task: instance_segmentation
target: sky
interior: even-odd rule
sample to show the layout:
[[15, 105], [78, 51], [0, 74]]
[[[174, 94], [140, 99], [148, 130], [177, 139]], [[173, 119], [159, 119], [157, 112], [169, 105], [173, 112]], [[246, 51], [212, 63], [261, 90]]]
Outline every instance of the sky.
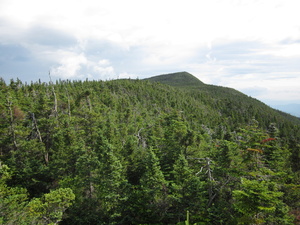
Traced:
[[175, 72], [186, 71], [194, 75], [204, 83], [231, 87], [271, 105], [278, 104], [300, 104], [300, 0], [150, 0], [71, 0], [0, 0], [0, 76], [7, 81], [18, 78], [23, 82], [38, 81], [49, 82], [49, 70], [52, 79], [88, 80], [106, 80], [124, 78], [143, 79], [151, 76]]

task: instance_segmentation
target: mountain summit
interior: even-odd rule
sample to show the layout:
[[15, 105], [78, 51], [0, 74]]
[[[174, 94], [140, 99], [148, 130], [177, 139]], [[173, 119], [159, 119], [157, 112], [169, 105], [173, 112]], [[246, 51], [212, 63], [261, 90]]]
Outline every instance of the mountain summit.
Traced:
[[152, 82], [157, 82], [168, 85], [172, 86], [181, 87], [193, 87], [197, 86], [197, 87], [205, 85], [203, 82], [202, 82], [197, 78], [191, 74], [187, 72], [176, 72], [178, 73], [173, 73], [160, 75], [152, 77], [146, 79], [144, 80], [148, 80]]

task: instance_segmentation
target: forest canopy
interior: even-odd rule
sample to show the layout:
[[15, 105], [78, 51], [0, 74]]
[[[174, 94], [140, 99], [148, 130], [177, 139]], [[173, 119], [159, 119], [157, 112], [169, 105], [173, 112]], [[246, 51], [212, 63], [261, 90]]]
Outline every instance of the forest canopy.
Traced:
[[1, 78], [0, 85], [0, 224], [196, 224], [295, 224], [300, 222], [300, 119], [273, 109], [255, 99], [233, 89], [205, 84], [185, 72], [154, 77], [146, 80], [74, 81], [39, 82], [28, 84], [18, 80], [11, 80], [8, 84]]

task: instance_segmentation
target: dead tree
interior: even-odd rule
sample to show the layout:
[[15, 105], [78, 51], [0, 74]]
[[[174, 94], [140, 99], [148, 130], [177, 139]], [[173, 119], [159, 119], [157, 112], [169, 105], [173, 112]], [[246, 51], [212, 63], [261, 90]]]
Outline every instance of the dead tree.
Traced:
[[143, 148], [146, 148], [147, 146], [146, 139], [141, 135], [141, 131], [145, 128], [140, 128], [136, 135], [135, 133], [135, 135], [138, 139], [138, 143], [140, 146], [141, 144]]
[[226, 184], [230, 181], [230, 177], [228, 177], [226, 181], [221, 185], [218, 187], [217, 188], [215, 184], [220, 184], [220, 182], [216, 182], [213, 176], [213, 171], [211, 167], [212, 161], [210, 158], [206, 157], [207, 158], [188, 158], [190, 159], [194, 159], [198, 160], [199, 163], [203, 165], [200, 169], [196, 174], [197, 175], [203, 172], [204, 169], [206, 174], [207, 174], [208, 180], [209, 185], [208, 186], [209, 202], [208, 200], [207, 208], [209, 208], [217, 195], [222, 189], [222, 188], [226, 186]]
[[209, 201], [207, 205], [207, 207], [210, 207], [214, 198], [216, 197], [216, 193], [213, 192], [213, 182], [215, 181], [213, 177], [213, 171], [211, 167], [212, 161], [210, 158], [206, 157], [207, 158], [190, 158], [188, 159], [193, 159], [198, 160], [199, 163], [203, 165], [200, 169], [200, 171], [196, 173], [196, 175], [200, 174], [204, 170], [205, 170], [208, 178], [208, 187]]
[[50, 83], [52, 90], [53, 95], [54, 97], [54, 114], [56, 118], [58, 116], [58, 112], [57, 99], [53, 83], [51, 78], [50, 71], [49, 72]]
[[7, 98], [7, 103], [10, 115], [10, 131], [13, 138], [13, 143], [15, 148], [17, 148], [16, 133], [15, 134], [14, 123], [14, 118], [13, 114], [12, 101], [11, 102], [10, 97]]
[[[40, 131], [38, 127], [37, 121], [35, 117], [35, 114], [34, 113], [30, 113], [31, 119], [32, 119], [33, 129], [34, 130], [36, 131], [37, 135], [38, 138], [41, 143], [44, 144], [43, 141]], [[45, 150], [44, 152], [44, 156], [45, 164], [48, 165], [49, 161], [49, 153]]]

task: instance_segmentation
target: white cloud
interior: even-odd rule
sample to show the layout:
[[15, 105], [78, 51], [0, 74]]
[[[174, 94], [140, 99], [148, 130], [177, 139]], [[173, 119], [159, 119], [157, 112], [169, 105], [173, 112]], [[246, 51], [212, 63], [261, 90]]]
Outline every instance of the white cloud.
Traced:
[[298, 35], [295, 27], [298, 16], [296, 1], [276, 0], [238, 2], [213, 0], [209, 1], [169, 1], [138, 1], [134, 0], [124, 1], [95, 1], [91, 0], [83, 1], [42, 1], [31, 0], [25, 1], [10, 0], [4, 3], [1, 12], [2, 16], [7, 18], [25, 28], [35, 23], [40, 23], [72, 33], [78, 38], [102, 38], [126, 46], [136, 45], [145, 41], [154, 43], [158, 41], [166, 41], [178, 44], [192, 45], [205, 43], [214, 39], [222, 37], [229, 38], [259, 38], [266, 40], [280, 39], [287, 34]]
[[51, 69], [54, 76], [58, 77], [62, 77], [63, 79], [82, 78], [83, 74], [78, 74], [83, 65], [86, 65], [88, 61], [87, 60], [84, 54], [82, 53], [78, 55], [71, 52], [59, 51], [57, 55], [60, 55], [60, 59], [58, 59], [60, 65]]
[[111, 76], [115, 75], [114, 70], [115, 69], [111, 66], [101, 67], [103, 66], [94, 65], [92, 62], [91, 65], [90, 65], [94, 71], [98, 74], [98, 78], [100, 78], [104, 76], [106, 77], [107, 76]]
[[105, 66], [110, 65], [110, 64], [109, 60], [105, 59], [102, 59], [98, 61], [98, 64], [102, 66]]
[[300, 43], [292, 43], [288, 44], [275, 44], [270, 48], [266, 49], [259, 54], [262, 54], [269, 55], [281, 57], [293, 57], [297, 56], [300, 57]]
[[[300, 82], [300, 78], [299, 74], [292, 74], [288, 77], [289, 74], [287, 74], [287, 77], [279, 77], [275, 75], [274, 78], [276, 79], [262, 79], [261, 87], [267, 87], [267, 91], [257, 96], [259, 98], [264, 100], [289, 101], [300, 101], [300, 91], [299, 86]], [[285, 97], [288, 96], [288, 98]]]
[[59, 77], [65, 79], [82, 79], [86, 77], [86, 74], [88, 74], [88, 78], [93, 79], [105, 79], [114, 75], [114, 68], [110, 64], [108, 60], [104, 59], [100, 60], [97, 62], [90, 60], [88, 60], [84, 53], [77, 54], [73, 52], [61, 51], [54, 54], [56, 57], [59, 56], [57, 60], [59, 65], [52, 68], [51, 71], [54, 77]]

